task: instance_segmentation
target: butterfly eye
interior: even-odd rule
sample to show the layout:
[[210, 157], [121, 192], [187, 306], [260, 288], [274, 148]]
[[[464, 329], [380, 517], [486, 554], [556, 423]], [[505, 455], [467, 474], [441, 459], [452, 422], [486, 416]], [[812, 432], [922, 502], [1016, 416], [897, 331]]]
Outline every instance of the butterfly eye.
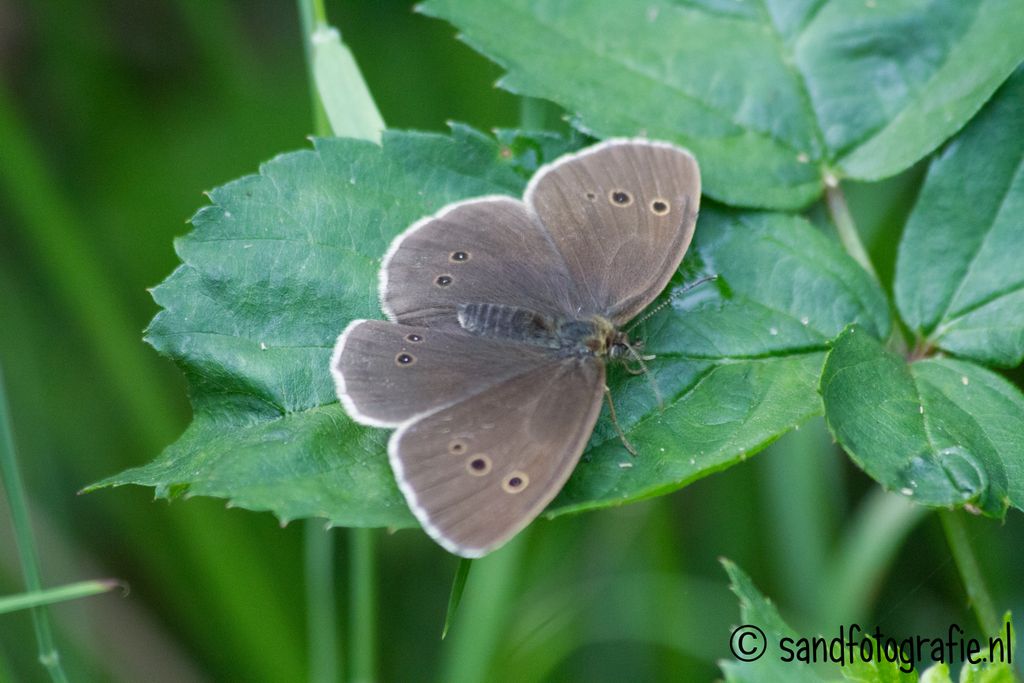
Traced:
[[492, 465], [491, 459], [485, 454], [478, 454], [471, 457], [466, 463], [467, 471], [474, 476], [483, 476], [490, 472]]
[[411, 333], [405, 337], [408, 342], [417, 343], [422, 341], [423, 337], [419, 334]]
[[470, 259], [470, 255], [468, 252], [462, 251], [455, 251], [450, 254], [449, 259], [452, 262], [464, 262]]
[[395, 359], [396, 364], [403, 366], [408, 366], [413, 364], [416, 362], [416, 358], [412, 355], [404, 352], [398, 354]]
[[657, 215], [662, 216], [669, 213], [670, 209], [668, 202], [662, 199], [654, 199], [651, 204], [651, 211]]
[[445, 287], [449, 285], [453, 282], [453, 278], [449, 275], [441, 275], [436, 278], [435, 283], [441, 287]]
[[618, 189], [616, 190], [612, 190], [609, 194], [609, 199], [613, 204], [621, 207], [625, 207], [631, 205], [633, 201], [632, 195], [624, 190]]
[[529, 478], [525, 473], [517, 471], [513, 473], [502, 482], [502, 486], [505, 491], [513, 494], [518, 493], [526, 488], [529, 483]]

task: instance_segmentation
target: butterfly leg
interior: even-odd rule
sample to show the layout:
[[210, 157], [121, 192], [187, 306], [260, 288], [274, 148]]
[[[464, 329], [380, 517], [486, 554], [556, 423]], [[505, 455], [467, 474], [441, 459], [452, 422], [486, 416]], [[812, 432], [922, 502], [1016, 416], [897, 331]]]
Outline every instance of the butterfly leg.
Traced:
[[623, 445], [632, 456], [637, 457], [637, 451], [628, 440], [617, 419], [614, 404], [610, 390], [606, 385], [604, 388], [605, 395], [609, 406], [609, 412], [611, 420], [616, 429], [620, 439]]

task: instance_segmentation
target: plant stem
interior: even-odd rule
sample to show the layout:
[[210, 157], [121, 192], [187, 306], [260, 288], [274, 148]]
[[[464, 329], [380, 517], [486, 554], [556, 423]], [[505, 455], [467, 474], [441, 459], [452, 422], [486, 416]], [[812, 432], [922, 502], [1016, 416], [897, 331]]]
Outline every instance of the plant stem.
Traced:
[[847, 525], [840, 543], [831, 559], [825, 580], [821, 582], [823, 603], [818, 619], [824, 625], [859, 619], [867, 612], [869, 595], [879, 584], [887, 567], [892, 561], [903, 540], [928, 513], [929, 509], [911, 502], [904, 498], [876, 488], [868, 494], [858, 507], [853, 518]]
[[303, 23], [307, 30], [305, 38], [307, 61], [313, 88], [331, 129], [323, 128], [323, 122], [317, 117], [318, 134], [363, 139], [379, 144], [385, 125], [376, 104], [349, 48], [342, 42], [340, 32], [326, 23], [322, 3], [312, 6], [306, 5], [303, 11]]
[[501, 549], [481, 559], [473, 560], [473, 582], [468, 582], [458, 618], [462, 626], [453, 628], [445, 642], [448, 647], [444, 653], [440, 680], [456, 683], [472, 681], [489, 680], [495, 657], [506, 634], [511, 610], [519, 604], [516, 596], [529, 532], [528, 528]]
[[351, 671], [350, 680], [360, 683], [376, 680], [376, 595], [374, 542], [373, 529], [355, 528], [349, 530], [350, 568], [350, 635]]
[[[28, 590], [34, 593], [42, 590], [36, 546], [30, 522], [24, 487], [17, 464], [14, 439], [3, 381], [2, 367], [0, 369], [0, 469], [10, 507], [19, 557]], [[62, 682], [67, 680], [60, 661], [60, 656], [53, 637], [47, 609], [42, 605], [30, 608], [39, 651], [39, 661], [47, 670], [53, 681]]]
[[942, 510], [939, 515], [947, 541], [956, 563], [969, 600], [983, 633], [990, 636], [999, 632], [1001, 621], [984, 580], [974, 551], [970, 544], [962, 517], [963, 512]]
[[[319, 136], [338, 135], [378, 141], [384, 124], [357, 65], [335, 31], [328, 26], [323, 0], [298, 0], [315, 120], [315, 133]], [[350, 529], [349, 534], [350, 578], [350, 605], [349, 648], [351, 660], [350, 679], [359, 682], [375, 680], [376, 670], [376, 600], [374, 538], [372, 529]], [[323, 606], [313, 606], [312, 600], [325, 601], [327, 597], [320, 591], [310, 591], [308, 608], [311, 615]], [[318, 553], [315, 558], [307, 554], [307, 563], [330, 565], [330, 554]], [[329, 576], [329, 568], [307, 566], [307, 576], [315, 573]], [[319, 619], [335, 618], [332, 613], [319, 615]], [[326, 653], [311, 653], [311, 657], [327, 657]], [[314, 44], [314, 37], [323, 43]], [[312, 531], [307, 526], [307, 537]]]
[[304, 551], [307, 610], [308, 663], [309, 669], [308, 680], [314, 683], [328, 683], [339, 680], [339, 661], [336, 602], [334, 587], [334, 533], [324, 528], [323, 519], [307, 519], [304, 526]]
[[327, 17], [324, 0], [312, 0], [312, 7], [313, 17], [316, 23], [326, 25], [327, 23]]
[[[309, 680], [318, 683], [340, 680], [341, 657], [337, 632], [338, 617], [334, 588], [335, 569], [334, 564], [334, 536], [332, 531], [324, 529], [320, 520], [311, 519], [306, 521], [304, 528], [306, 601]], [[322, 0], [297, 0], [301, 21], [315, 135], [325, 136], [330, 134], [329, 122], [316, 86], [314, 74], [312, 36], [317, 27], [326, 24], [326, 14]]]
[[804, 614], [817, 617], [822, 605], [819, 595], [833, 529], [831, 492], [827, 486], [829, 470], [836, 466], [837, 458], [829, 457], [832, 446], [823, 421], [819, 418], [806, 422], [769, 447], [769, 452], [759, 465], [767, 509], [764, 518], [778, 540], [774, 557], [777, 575], [781, 577], [789, 601], [799, 607]]
[[326, 13], [322, 0], [297, 0], [298, 8], [303, 36], [303, 43], [312, 112], [314, 121], [314, 132], [319, 136], [326, 136], [330, 134], [330, 127], [325, 110], [318, 92], [314, 73], [312, 36], [317, 27], [326, 23]]
[[868, 254], [860, 238], [856, 225], [850, 212], [843, 192], [837, 179], [829, 177], [826, 181], [826, 200], [834, 224], [841, 242], [847, 253], [859, 263], [877, 282], [879, 279]]

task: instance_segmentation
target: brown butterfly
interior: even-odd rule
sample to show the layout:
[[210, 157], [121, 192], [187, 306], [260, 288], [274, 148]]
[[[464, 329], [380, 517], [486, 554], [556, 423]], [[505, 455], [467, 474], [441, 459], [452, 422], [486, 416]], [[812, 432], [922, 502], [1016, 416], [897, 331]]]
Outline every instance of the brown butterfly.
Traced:
[[338, 338], [331, 364], [339, 398], [354, 421], [396, 430], [389, 440], [389, 458], [399, 486], [424, 529], [446, 549], [464, 557], [479, 557], [502, 545], [534, 519], [557, 494], [576, 465], [598, 417], [605, 388], [605, 361], [631, 352], [629, 339], [618, 329], [651, 303], [676, 271], [692, 238], [699, 206], [700, 180], [697, 162], [686, 150], [664, 142], [617, 138], [560, 158], [536, 171], [522, 200], [495, 195], [455, 203], [412, 225], [392, 242], [380, 270], [380, 302], [388, 320], [355, 320]]

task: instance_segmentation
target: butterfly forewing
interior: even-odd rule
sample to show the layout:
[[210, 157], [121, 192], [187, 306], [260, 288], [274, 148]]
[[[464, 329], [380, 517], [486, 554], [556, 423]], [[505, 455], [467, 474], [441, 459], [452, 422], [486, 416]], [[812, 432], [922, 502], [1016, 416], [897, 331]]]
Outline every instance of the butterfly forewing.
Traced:
[[382, 265], [381, 298], [386, 315], [395, 322], [443, 327], [457, 327], [457, 306], [461, 303], [480, 303], [513, 305], [540, 313], [566, 315], [576, 297], [565, 263], [545, 232], [519, 200], [507, 197], [491, 197], [459, 203], [448, 207], [433, 217], [418, 222], [394, 241]]
[[700, 182], [698, 167], [692, 156], [681, 148], [658, 142], [616, 140], [603, 143], [541, 169], [531, 182], [526, 194], [526, 203], [533, 208], [565, 260], [579, 297], [578, 305], [587, 313], [601, 314], [619, 326], [634, 317], [662, 291], [677, 268], [692, 238], [699, 204]]
[[479, 556], [502, 544], [537, 516], [558, 492], [574, 468], [589, 437], [601, 407], [604, 365], [594, 360], [569, 359], [557, 361], [501, 383], [474, 396], [402, 427], [390, 438], [389, 453], [399, 484], [424, 528], [448, 550], [467, 557]]

